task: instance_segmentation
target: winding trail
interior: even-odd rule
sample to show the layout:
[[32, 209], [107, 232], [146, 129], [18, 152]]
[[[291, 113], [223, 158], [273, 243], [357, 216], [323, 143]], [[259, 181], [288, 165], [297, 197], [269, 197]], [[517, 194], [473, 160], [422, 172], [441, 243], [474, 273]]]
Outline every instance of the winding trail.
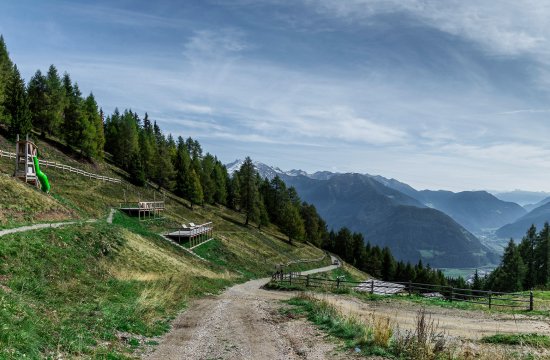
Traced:
[[[188, 310], [183, 313], [174, 321], [172, 330], [163, 337], [155, 352], [145, 357], [150, 360], [161, 359], [194, 359], [198, 360], [215, 359], [239, 360], [274, 359], [272, 360], [332, 359], [341, 360], [354, 358], [352, 355], [336, 351], [336, 345], [326, 339], [324, 334], [304, 319], [291, 319], [279, 313], [280, 301], [294, 297], [294, 292], [269, 291], [261, 288], [270, 281], [270, 278], [264, 278], [233, 286], [220, 295], [199, 299], [193, 302]], [[336, 269], [339, 265], [334, 265], [303, 272], [310, 274]]]
[[30, 231], [43, 229], [48, 228], [58, 228], [64, 226], [72, 225], [82, 223], [93, 223], [97, 221], [97, 219], [89, 219], [91, 220], [79, 221], [60, 222], [56, 223], [47, 223], [24, 226], [10, 229], [2, 230], [0, 232], [0, 237], [10, 234]]

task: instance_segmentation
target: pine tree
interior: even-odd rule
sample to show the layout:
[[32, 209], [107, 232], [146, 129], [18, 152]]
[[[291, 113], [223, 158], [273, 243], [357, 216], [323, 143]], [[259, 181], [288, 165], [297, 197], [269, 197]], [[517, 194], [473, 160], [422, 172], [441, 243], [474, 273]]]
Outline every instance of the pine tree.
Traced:
[[269, 225], [269, 217], [264, 203], [262, 199], [260, 199], [259, 208], [258, 228], [258, 229], [262, 229], [261, 228]]
[[81, 118], [79, 122], [78, 137], [78, 141], [81, 151], [81, 153], [90, 158], [95, 157], [102, 157], [102, 151], [104, 143], [103, 126], [102, 120], [99, 111], [98, 106], [92, 93], [89, 95], [82, 104]]
[[17, 134], [21, 134], [23, 136], [29, 133], [32, 129], [31, 118], [31, 113], [29, 107], [29, 100], [26, 92], [24, 80], [22, 79], [16, 65], [14, 66], [12, 76], [9, 78], [6, 89], [5, 108], [8, 117], [10, 137], [15, 138]]
[[523, 286], [524, 289], [531, 289], [535, 286], [536, 282], [535, 254], [535, 247], [537, 239], [537, 232], [536, 228], [533, 224], [526, 234], [519, 246], [518, 249], [526, 267], [526, 273], [525, 280]]
[[190, 189], [189, 199], [191, 203], [191, 209], [193, 209], [193, 205], [203, 204], [203, 195], [202, 188], [200, 182], [200, 180], [194, 169], [191, 169], [190, 176]]
[[526, 269], [517, 246], [512, 239], [511, 239], [504, 251], [503, 257], [500, 266], [491, 273], [488, 280], [488, 284], [492, 290], [508, 292], [513, 292], [522, 290]]
[[63, 127], [63, 132], [64, 138], [68, 145], [76, 147], [80, 147], [79, 141], [80, 139], [80, 133], [82, 130], [82, 100], [80, 91], [77, 84], [73, 85], [68, 73], [65, 73], [63, 77], [63, 85], [66, 96], [66, 100], [63, 115], [64, 120]]
[[292, 240], [302, 240], [305, 232], [303, 220], [300, 216], [299, 211], [292, 203], [288, 202], [283, 209], [283, 223], [282, 228], [283, 232], [288, 238], [290, 244], [292, 244]]
[[190, 163], [191, 161], [188, 154], [182, 137], [181, 136], [178, 138], [176, 159], [174, 166], [175, 171], [176, 175], [175, 188], [175, 193], [179, 196], [189, 199], [190, 179]]
[[256, 171], [250, 157], [247, 157], [239, 170], [240, 188], [240, 208], [245, 214], [245, 225], [248, 225], [250, 220], [257, 221], [259, 216], [259, 193], [256, 178]]
[[42, 135], [45, 136], [47, 129], [47, 116], [49, 101], [47, 93], [47, 79], [38, 69], [29, 82], [27, 91], [29, 99], [29, 108], [31, 112], [31, 121], [34, 127], [39, 129]]
[[214, 183], [215, 190], [214, 195], [214, 201], [219, 204], [226, 205], [227, 203], [227, 186], [228, 188], [227, 181], [228, 177], [227, 170], [223, 164], [218, 160], [216, 159], [214, 170], [212, 175], [212, 179]]
[[393, 280], [396, 270], [396, 264], [395, 260], [392, 255], [390, 250], [388, 247], [384, 247], [382, 251], [382, 279], [386, 281], [388, 281]]
[[536, 270], [536, 285], [542, 286], [546, 286], [550, 281], [550, 225], [546, 222], [536, 238], [534, 253], [534, 266]]
[[6, 99], [7, 87], [13, 72], [13, 64], [9, 57], [8, 51], [2, 35], [0, 35], [0, 123], [8, 123], [8, 115], [6, 112]]
[[47, 108], [44, 121], [44, 131], [49, 134], [53, 134], [58, 135], [63, 121], [63, 111], [65, 107], [65, 89], [62, 83], [55, 65], [50, 65], [46, 77]]

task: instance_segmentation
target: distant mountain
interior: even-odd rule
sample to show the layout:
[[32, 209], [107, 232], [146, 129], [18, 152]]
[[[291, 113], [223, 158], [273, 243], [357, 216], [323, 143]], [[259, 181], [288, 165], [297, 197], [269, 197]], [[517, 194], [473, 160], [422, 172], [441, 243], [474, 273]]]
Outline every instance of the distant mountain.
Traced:
[[461, 225], [470, 231], [476, 233], [480, 233], [487, 229], [497, 229], [504, 225], [512, 222], [526, 214], [526, 210], [516, 203], [503, 201], [485, 191], [468, 191], [456, 193], [449, 191], [436, 191], [428, 190], [418, 191], [406, 184], [393, 179], [388, 179], [381, 176], [373, 176], [371, 177], [387, 186], [406, 194], [416, 199], [426, 206], [442, 211], [448, 215]]
[[398, 259], [416, 262], [420, 259], [436, 267], [472, 267], [497, 262], [498, 258], [493, 252], [480, 243], [478, 239], [448, 216], [440, 211], [428, 208], [419, 201], [378, 181], [374, 177], [358, 174], [339, 174], [331, 176], [328, 180], [318, 180], [303, 176], [281, 176], [288, 185], [295, 187], [302, 199], [315, 205], [318, 211], [327, 221], [329, 226], [337, 228], [345, 226], [354, 231], [363, 233], [368, 241], [384, 246], [389, 246]]
[[529, 204], [522, 206], [529, 212], [548, 203], [550, 203], [550, 197], [548, 197], [535, 204]]
[[502, 226], [518, 219], [527, 213], [524, 208], [515, 203], [502, 201], [485, 191], [467, 191], [456, 193], [448, 191], [436, 191], [424, 190], [419, 192], [419, 198], [426, 205], [444, 212], [450, 216], [456, 221], [470, 231], [476, 233], [480, 233], [487, 229], [497, 229]]
[[525, 234], [531, 225], [534, 224], [536, 225], [537, 229], [541, 229], [545, 222], [550, 222], [550, 203], [546, 203], [528, 213], [514, 222], [510, 224], [506, 225], [502, 227], [496, 231], [496, 235], [500, 238], [506, 239], [513, 238], [516, 240], [520, 240]]
[[522, 206], [530, 204], [535, 204], [550, 196], [550, 193], [544, 192], [537, 192], [518, 190], [507, 192], [490, 192], [495, 196], [503, 201], [507, 201], [514, 202]]

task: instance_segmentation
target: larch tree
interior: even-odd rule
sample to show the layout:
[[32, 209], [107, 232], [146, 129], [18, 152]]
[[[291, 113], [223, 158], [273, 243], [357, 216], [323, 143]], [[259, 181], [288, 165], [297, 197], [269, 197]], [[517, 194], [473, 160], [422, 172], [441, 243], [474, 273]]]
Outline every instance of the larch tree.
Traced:
[[45, 125], [45, 130], [48, 134], [55, 135], [59, 135], [61, 126], [63, 122], [63, 112], [65, 105], [66, 98], [65, 95], [65, 90], [56, 68], [52, 63], [50, 66], [46, 75], [46, 91], [48, 102], [44, 121]]
[[259, 193], [256, 178], [256, 170], [250, 157], [247, 157], [239, 169], [240, 189], [240, 208], [245, 214], [245, 225], [248, 225], [250, 221], [257, 221], [259, 217]]
[[14, 64], [12, 76], [8, 80], [6, 88], [5, 106], [6, 114], [7, 112], [8, 125], [10, 137], [15, 138], [17, 134], [24, 136], [30, 133], [32, 128], [31, 117], [31, 113], [29, 107], [29, 101], [24, 82], [16, 66]]
[[34, 127], [38, 129], [43, 136], [45, 136], [47, 129], [47, 121], [48, 105], [49, 99], [47, 93], [47, 80], [40, 70], [37, 70], [36, 72], [29, 82], [27, 90], [29, 101], [29, 108], [31, 112], [31, 120]]
[[8, 123], [8, 116], [5, 109], [6, 101], [6, 96], [7, 88], [8, 84], [13, 72], [13, 64], [9, 57], [9, 55], [4, 39], [2, 35], [0, 35], [0, 123]]

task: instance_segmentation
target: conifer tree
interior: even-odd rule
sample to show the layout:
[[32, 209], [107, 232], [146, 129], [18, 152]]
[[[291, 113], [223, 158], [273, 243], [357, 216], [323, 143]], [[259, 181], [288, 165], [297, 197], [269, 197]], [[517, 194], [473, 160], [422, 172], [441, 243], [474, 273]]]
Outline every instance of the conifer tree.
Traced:
[[382, 251], [382, 279], [386, 281], [389, 281], [394, 279], [396, 268], [396, 264], [394, 259], [389, 248], [388, 247], [384, 247]]
[[289, 243], [292, 244], [292, 240], [302, 240], [305, 232], [303, 220], [300, 216], [299, 211], [291, 202], [287, 202], [283, 209], [283, 221], [282, 228], [283, 232], [288, 238]]
[[259, 195], [256, 177], [256, 171], [250, 157], [247, 157], [239, 170], [240, 188], [240, 208], [245, 214], [245, 225], [248, 225], [250, 220], [257, 221], [259, 216]]
[[7, 87], [13, 72], [13, 64], [9, 57], [9, 55], [4, 39], [2, 35], [0, 35], [0, 123], [8, 123], [8, 115], [5, 107], [6, 103], [6, 99]]
[[44, 129], [46, 133], [58, 135], [63, 121], [63, 112], [65, 105], [65, 89], [62, 83], [55, 65], [50, 65], [46, 77], [47, 108], [44, 121]]
[[265, 226], [269, 225], [269, 217], [265, 206], [263, 201], [261, 200], [259, 203], [259, 208], [258, 229], [261, 229], [261, 227], [265, 227]]
[[227, 170], [223, 164], [220, 161], [216, 159], [214, 170], [212, 175], [212, 179], [214, 183], [215, 188], [214, 197], [214, 201], [219, 204], [226, 205], [227, 203], [228, 190], [227, 189], [228, 185], [227, 184], [228, 177]]
[[536, 238], [534, 253], [534, 266], [536, 270], [536, 285], [545, 286], [550, 282], [550, 227], [547, 221]]
[[49, 101], [47, 94], [47, 80], [40, 70], [37, 70], [36, 72], [29, 82], [27, 91], [29, 99], [29, 108], [31, 112], [31, 119], [32, 125], [40, 131], [43, 136], [45, 136], [47, 129], [47, 116]]
[[535, 286], [537, 278], [536, 274], [535, 261], [535, 248], [537, 240], [537, 231], [535, 225], [532, 225], [522, 240], [518, 248], [521, 256], [523, 260], [526, 267], [526, 273], [523, 286], [524, 289], [531, 289]]
[[198, 205], [203, 203], [203, 195], [202, 188], [200, 182], [199, 176], [196, 173], [194, 169], [191, 169], [190, 174], [190, 189], [189, 198], [191, 205], [191, 209], [193, 209], [193, 205]]
[[29, 134], [32, 128], [31, 117], [31, 113], [29, 107], [29, 100], [26, 92], [24, 80], [21, 77], [17, 68], [14, 64], [12, 76], [9, 78], [6, 89], [5, 107], [8, 118], [10, 137], [15, 138], [17, 134], [24, 135]]

